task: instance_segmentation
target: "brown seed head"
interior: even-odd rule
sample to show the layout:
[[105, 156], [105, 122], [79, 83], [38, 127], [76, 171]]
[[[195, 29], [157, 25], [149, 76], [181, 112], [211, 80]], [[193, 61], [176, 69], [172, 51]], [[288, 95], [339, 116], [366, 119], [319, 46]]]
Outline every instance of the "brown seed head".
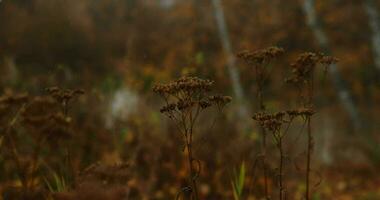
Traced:
[[284, 51], [282, 48], [274, 47], [270, 47], [265, 49], [264, 49], [251, 52], [252, 51], [244, 51], [237, 54], [238, 57], [244, 59], [247, 63], [252, 64], [261, 64], [266, 63], [272, 60], [273, 59], [278, 57], [284, 53]]

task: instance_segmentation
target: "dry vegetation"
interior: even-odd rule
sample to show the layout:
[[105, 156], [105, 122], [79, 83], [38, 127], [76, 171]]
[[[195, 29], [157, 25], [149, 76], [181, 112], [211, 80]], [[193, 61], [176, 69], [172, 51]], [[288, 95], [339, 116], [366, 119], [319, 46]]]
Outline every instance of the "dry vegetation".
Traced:
[[[193, 149], [197, 142], [211, 141], [206, 134], [214, 131], [215, 120], [209, 120], [212, 125], [211, 130], [203, 130], [204, 138], [196, 140], [198, 133], [197, 125], [200, 120], [205, 120], [210, 117], [200, 117], [213, 106], [219, 114], [232, 99], [228, 96], [216, 95], [209, 95], [214, 82], [194, 77], [184, 77], [166, 84], [158, 84], [153, 87], [153, 91], [164, 99], [164, 105], [159, 111], [171, 120], [174, 127], [173, 132], [180, 135], [178, 147], [158, 147], [178, 149], [177, 153], [171, 150], [164, 154], [184, 154], [184, 158], [175, 158], [184, 161], [173, 165], [169, 159], [172, 155], [164, 155], [154, 161], [155, 152], [147, 152], [150, 148], [140, 144], [136, 145], [134, 160], [126, 158], [125, 163], [106, 164], [94, 163], [79, 169], [72, 156], [78, 153], [73, 146], [79, 135], [74, 132], [72, 124], [75, 119], [71, 118], [69, 112], [72, 104], [85, 93], [81, 90], [65, 90], [57, 87], [47, 88], [45, 96], [32, 96], [25, 94], [6, 94], [1, 97], [2, 129], [1, 144], [3, 163], [9, 184], [1, 186], [5, 199], [125, 199], [148, 198], [147, 193], [156, 194], [156, 198], [194, 199], [227, 198], [243, 199], [257, 197], [257, 198], [285, 200], [295, 198], [294, 182], [304, 182], [305, 188], [302, 196], [308, 200], [313, 196], [315, 184], [319, 180], [313, 180], [311, 174], [316, 172], [312, 165], [312, 159], [314, 142], [312, 130], [312, 119], [317, 111], [313, 103], [315, 84], [314, 73], [320, 66], [327, 70], [328, 66], [336, 62], [335, 58], [313, 53], [302, 53], [290, 67], [290, 77], [284, 82], [293, 84], [298, 96], [293, 97], [299, 102], [299, 108], [289, 108], [282, 111], [269, 111], [266, 107], [265, 89], [273, 69], [269, 70], [268, 65], [276, 58], [285, 52], [282, 48], [271, 47], [263, 50], [252, 52], [245, 51], [237, 55], [255, 70], [257, 106], [252, 118], [257, 123], [262, 136], [261, 149], [252, 162], [251, 170], [260, 172], [250, 175], [245, 173], [245, 164], [242, 165], [235, 178], [230, 177], [233, 186], [224, 194], [210, 193], [210, 189], [205, 182], [215, 181], [219, 173], [198, 158]], [[303, 167], [298, 166], [297, 170], [291, 167], [295, 159], [301, 155], [292, 155], [287, 146], [292, 145], [287, 135], [301, 133], [307, 138], [304, 147], [297, 147], [306, 151], [304, 162]], [[153, 174], [149, 174], [146, 180], [153, 176], [157, 184], [156, 189], [165, 190], [165, 186], [170, 186], [167, 194], [147, 190], [142, 181], [135, 180], [146, 171], [136, 172], [140, 167], [150, 173], [168, 174], [161, 180]], [[222, 180], [228, 177], [221, 177], [220, 183], [207, 183], [224, 188]], [[301, 123], [300, 130], [289, 128], [295, 123]], [[221, 155], [219, 162], [228, 162], [228, 156]], [[294, 171], [304, 176], [303, 180], [292, 175]], [[208, 178], [202, 180], [202, 185], [198, 180], [205, 173]], [[153, 161], [158, 168], [149, 172]], [[184, 183], [179, 186], [175, 179]], [[256, 182], [262, 177], [264, 182]], [[216, 149], [215, 153], [224, 151]], [[146, 140], [145, 136], [140, 140]], [[134, 167], [127, 163], [133, 163]]]
[[378, 175], [380, 159], [380, 103], [380, 56], [379, 39], [376, 40], [376, 11], [380, 10], [380, 1], [335, 0], [331, 1], [303, 0], [208, 0], [0, 0], [0, 200], [24, 199], [99, 200], [231, 200], [380, 200], [380, 179]]

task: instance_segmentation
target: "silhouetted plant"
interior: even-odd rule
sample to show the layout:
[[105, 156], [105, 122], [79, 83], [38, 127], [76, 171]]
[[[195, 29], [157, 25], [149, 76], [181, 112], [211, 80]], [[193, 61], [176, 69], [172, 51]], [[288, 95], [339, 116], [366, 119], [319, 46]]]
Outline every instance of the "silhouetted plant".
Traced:
[[[268, 65], [276, 58], [277, 58], [285, 52], [282, 48], [274, 47], [270, 47], [265, 49], [250, 52], [252, 51], [246, 51], [240, 52], [237, 56], [242, 59], [251, 67], [253, 67], [254, 71], [256, 86], [256, 112], [263, 112], [267, 109], [265, 107], [263, 94], [265, 89], [265, 85], [269, 78], [271, 74], [271, 70]], [[262, 137], [262, 150], [261, 154], [264, 176], [264, 193], [266, 199], [270, 199], [268, 187], [268, 174], [267, 157], [266, 153], [267, 149], [267, 145], [266, 136], [267, 138], [266, 130], [260, 126], [260, 130]]]
[[[16, 194], [11, 194], [12, 198], [33, 198], [38, 195], [39, 185], [37, 181], [39, 176], [42, 160], [42, 153], [48, 142], [53, 142], [69, 138], [71, 134], [69, 127], [71, 119], [66, 116], [60, 108], [60, 103], [50, 96], [36, 96], [7, 94], [0, 98], [0, 108], [6, 110], [10, 113], [6, 124], [0, 124], [4, 129], [5, 138], [3, 150], [4, 156], [15, 164], [15, 170], [21, 183], [21, 188], [16, 188]], [[66, 95], [65, 100], [71, 95]]]
[[184, 140], [184, 149], [187, 153], [188, 165], [190, 173], [189, 174], [189, 179], [191, 186], [182, 189], [182, 190], [177, 196], [177, 200], [181, 193], [189, 192], [190, 199], [198, 200], [199, 196], [197, 186], [197, 179], [201, 170], [201, 163], [199, 160], [195, 159], [192, 150], [194, 129], [198, 118], [201, 112], [205, 111], [209, 106], [216, 106], [220, 109], [231, 101], [231, 97], [218, 95], [212, 96], [208, 96], [207, 94], [211, 89], [214, 81], [205, 80], [195, 77], [184, 77], [167, 84], [158, 84], [153, 87], [153, 91], [161, 96], [165, 100], [165, 104], [159, 111], [173, 121]]
[[306, 191], [305, 198], [308, 200], [310, 199], [310, 183], [311, 161], [311, 157], [313, 149], [313, 137], [311, 127], [311, 119], [314, 113], [315, 113], [313, 99], [314, 101], [314, 81], [314, 73], [317, 66], [323, 66], [325, 72], [328, 66], [337, 62], [338, 61], [335, 57], [326, 56], [321, 53], [313, 53], [307, 52], [300, 55], [292, 65], [292, 73], [291, 77], [287, 78], [286, 81], [287, 82], [295, 85], [299, 91], [300, 96], [302, 104], [302, 108], [298, 111], [298, 115], [302, 116], [305, 123], [307, 123], [307, 150], [306, 173], [305, 177]]
[[261, 113], [256, 113], [253, 117], [254, 120], [257, 121], [262, 128], [271, 133], [274, 139], [275, 145], [279, 153], [280, 158], [278, 168], [278, 172], [275, 178], [278, 178], [279, 194], [279, 200], [286, 199], [286, 186], [284, 182], [284, 169], [285, 155], [284, 148], [283, 143], [284, 145], [284, 139], [295, 116], [290, 114], [287, 112], [278, 112], [273, 114]]
[[[63, 114], [61, 117], [65, 119], [68, 123], [72, 120], [71, 119], [68, 115], [69, 110], [71, 101], [79, 97], [79, 96], [84, 94], [84, 91], [80, 89], [63, 89], [55, 86], [55, 87], [46, 88], [45, 90], [49, 95], [52, 98], [57, 102]], [[69, 183], [74, 184], [75, 184], [76, 180], [76, 173], [72, 162], [72, 154], [70, 150], [71, 148], [70, 142], [65, 148], [66, 148], [66, 156], [65, 154], [66, 160], [66, 170], [68, 170], [68, 177], [72, 177]], [[67, 130], [64, 132], [67, 132], [68, 124], [65, 124], [67, 125], [63, 127]]]

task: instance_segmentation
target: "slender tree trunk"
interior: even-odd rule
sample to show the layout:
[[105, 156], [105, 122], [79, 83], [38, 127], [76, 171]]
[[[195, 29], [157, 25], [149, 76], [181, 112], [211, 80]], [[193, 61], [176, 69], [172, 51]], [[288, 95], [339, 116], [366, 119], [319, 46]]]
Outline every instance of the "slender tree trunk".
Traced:
[[372, 32], [372, 45], [374, 61], [376, 67], [380, 74], [380, 17], [378, 11], [376, 8], [376, 4], [374, 0], [366, 0], [362, 3], [364, 3], [364, 7], [367, 14], [368, 15], [369, 25]]
[[[349, 91], [346, 86], [345, 81], [341, 77], [340, 73], [336, 64], [330, 65], [329, 71], [334, 87], [338, 94], [340, 100], [342, 104], [349, 116], [355, 129], [358, 130], [362, 127], [362, 123], [359, 116], [357, 109], [351, 96]], [[317, 18], [315, 10], [315, 0], [304, 0], [303, 9], [305, 13], [308, 25], [313, 32], [315, 37], [321, 48], [325, 53], [330, 53], [329, 42], [327, 37], [320, 23]]]
[[227, 58], [227, 69], [232, 83], [233, 91], [237, 101], [239, 114], [239, 117], [244, 118], [248, 115], [248, 106], [244, 96], [243, 88], [241, 84], [239, 72], [236, 67], [236, 63], [235, 56], [233, 53], [227, 27], [225, 20], [223, 8], [220, 0], [212, 0], [212, 4], [214, 8], [214, 13], [219, 35], [224, 52]]

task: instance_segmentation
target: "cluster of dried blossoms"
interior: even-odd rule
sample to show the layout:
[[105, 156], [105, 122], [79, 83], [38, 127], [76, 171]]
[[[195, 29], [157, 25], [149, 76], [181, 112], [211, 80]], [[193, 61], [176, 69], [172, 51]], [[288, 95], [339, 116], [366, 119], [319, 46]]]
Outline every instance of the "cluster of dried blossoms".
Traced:
[[286, 121], [284, 118], [284, 117], [286, 113], [284, 112], [279, 112], [272, 114], [268, 114], [263, 112], [259, 112], [259, 113], [254, 114], [253, 119], [258, 122], [260, 126], [267, 130], [272, 132], [276, 132], [280, 131], [281, 127]]
[[79, 96], [84, 94], [84, 91], [80, 89], [76, 89], [72, 90], [68, 89], [62, 89], [58, 87], [49, 87], [51, 88], [47, 88], [46, 90], [52, 98], [54, 98], [57, 102], [61, 104], [64, 115], [67, 115], [68, 109], [69, 104], [71, 100], [78, 97]]
[[311, 108], [301, 108], [297, 109], [278, 112], [273, 114], [262, 112], [255, 113], [252, 118], [253, 119], [258, 122], [259, 125], [264, 129], [271, 132], [279, 132], [284, 124], [292, 122], [292, 120], [296, 118], [296, 117], [300, 117], [303, 119], [305, 119], [315, 114], [315, 110]]
[[242, 59], [251, 67], [253, 67], [255, 74], [256, 89], [257, 101], [257, 107], [259, 111], [264, 111], [265, 107], [263, 98], [263, 94], [266, 81], [268, 80], [271, 74], [270, 70], [268, 66], [273, 60], [281, 56], [284, 52], [283, 48], [275, 47], [270, 47], [265, 49], [253, 51], [244, 51], [237, 54], [237, 57]]
[[[281, 111], [283, 112], [279, 112], [272, 114], [270, 114], [263, 112], [256, 113], [252, 118], [265, 130], [271, 133], [274, 139], [277, 148], [279, 153], [280, 159], [278, 169], [278, 174], [275, 176], [278, 178], [279, 194], [280, 195], [279, 199], [281, 200], [286, 199], [286, 190], [283, 178], [284, 174], [284, 163], [285, 155], [283, 145], [283, 139], [287, 132], [295, 116], [293, 112], [294, 111], [288, 112]], [[266, 194], [266, 199], [270, 199], [269, 194]], [[284, 129], [284, 125], [287, 127]]]
[[260, 50], [254, 51], [245, 51], [238, 53], [238, 57], [243, 59], [249, 64], [263, 64], [267, 63], [283, 54], [284, 52], [285, 51], [281, 48], [275, 47], [268, 47], [268, 48]]
[[182, 134], [184, 139], [185, 147], [187, 154], [189, 169], [189, 177], [191, 186], [186, 187], [186, 190], [190, 190], [190, 199], [199, 199], [196, 181], [196, 179], [199, 175], [200, 171], [200, 161], [194, 158], [192, 152], [193, 130], [200, 113], [210, 106], [215, 106], [220, 110], [231, 101], [231, 97], [219, 95], [209, 96], [208, 93], [213, 85], [213, 81], [205, 80], [195, 77], [184, 77], [167, 84], [158, 84], [153, 87], [153, 91], [158, 94], [164, 99], [166, 104], [159, 111], [167, 116], [174, 121], [177, 127]]
[[[256, 102], [257, 112], [265, 112], [264, 95], [265, 85], [271, 74], [271, 69], [269, 66], [273, 60], [281, 56], [284, 52], [283, 48], [275, 47], [270, 47], [265, 49], [253, 51], [244, 51], [237, 54], [237, 57], [242, 59], [251, 67], [252, 67], [255, 73], [256, 91]], [[266, 139], [266, 128], [260, 129], [262, 137], [262, 156], [260, 157], [262, 161], [264, 177], [264, 190], [266, 199], [270, 199], [269, 195], [268, 176], [267, 172], [266, 153], [267, 144]]]
[[[50, 146], [54, 146], [63, 139], [69, 138], [71, 134], [69, 127], [71, 120], [67, 115], [63, 113], [61, 109], [73, 98], [82, 93], [80, 91], [62, 90], [52, 88], [47, 96], [32, 96], [25, 94], [7, 94], [0, 97], [0, 128], [4, 134], [4, 141], [2, 150], [5, 159], [9, 159], [15, 165], [14, 169], [19, 175], [22, 184], [20, 195], [16, 198], [27, 198], [38, 188], [33, 184], [39, 175], [38, 173], [45, 145], [48, 141]], [[29, 143], [25, 145], [25, 137], [30, 139]], [[29, 145], [31, 141], [34, 145]], [[24, 133], [27, 135], [22, 135]]]
[[321, 53], [315, 53], [307, 52], [302, 54], [297, 58], [295, 62], [291, 64], [292, 70], [292, 76], [285, 80], [289, 83], [299, 84], [303, 84], [311, 81], [315, 67], [319, 65], [321, 65], [325, 67], [325, 71], [327, 70], [327, 66], [332, 65], [330, 64], [335, 64], [338, 60], [337, 58], [329, 56], [326, 56]]
[[[195, 77], [184, 77], [177, 80], [167, 84], [158, 84], [153, 87], [153, 91], [163, 97], [166, 103], [159, 111], [172, 119], [180, 120], [179, 115], [185, 114], [185, 119], [190, 116], [191, 120], [188, 122], [193, 122], [198, 116], [199, 112], [209, 107], [214, 105], [218, 107], [218, 108], [222, 108], [231, 101], [231, 97], [227, 96], [218, 95], [212, 96], [208, 96], [206, 93], [210, 91], [214, 81], [205, 80]], [[189, 116], [189, 115], [193, 110], [195, 115]], [[187, 123], [186, 121], [181, 123]], [[187, 131], [187, 128], [183, 131]]]
[[297, 116], [301, 116], [305, 124], [307, 123], [307, 150], [306, 171], [305, 180], [306, 188], [305, 197], [307, 200], [310, 199], [310, 182], [311, 160], [311, 156], [313, 149], [313, 137], [311, 127], [311, 119], [313, 114], [315, 114], [315, 110], [313, 108], [314, 84], [314, 73], [317, 66], [323, 66], [326, 73], [328, 65], [334, 64], [339, 60], [330, 56], [326, 56], [321, 53], [313, 53], [307, 52], [300, 55], [299, 56], [294, 63], [291, 64], [292, 72], [291, 76], [285, 80], [287, 81], [285, 82], [293, 84], [297, 87], [299, 91], [302, 104], [302, 108], [298, 109], [299, 110], [288, 111], [288, 114], [294, 117]]
[[293, 118], [298, 116], [302, 116], [300, 117], [305, 118], [313, 115], [317, 112], [312, 108], [298, 108], [300, 109], [290, 110], [286, 111], [286, 112], [289, 116]]

